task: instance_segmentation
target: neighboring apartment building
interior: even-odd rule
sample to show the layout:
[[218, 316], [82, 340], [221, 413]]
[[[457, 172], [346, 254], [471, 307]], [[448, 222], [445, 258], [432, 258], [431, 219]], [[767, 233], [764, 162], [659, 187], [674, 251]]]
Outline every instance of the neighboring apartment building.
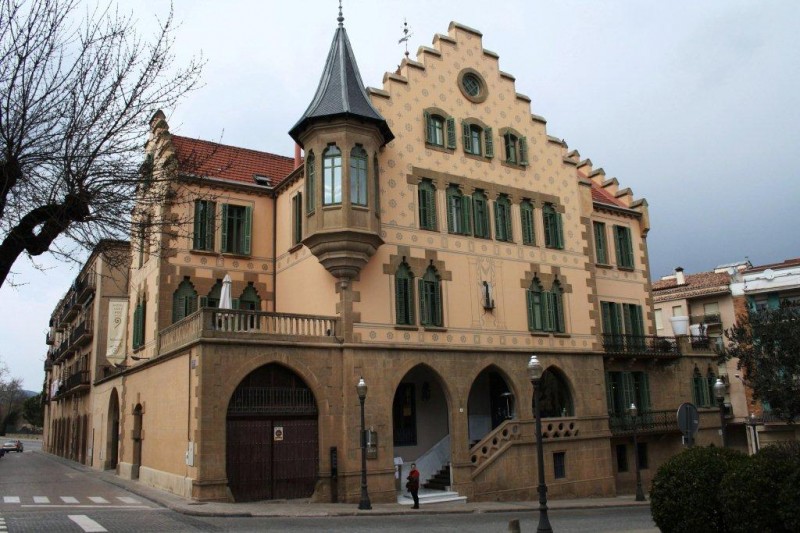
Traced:
[[[634, 401], [641, 412], [639, 453], [646, 483], [659, 464], [682, 447], [674, 412], [691, 397], [692, 368], [712, 365], [714, 354], [680, 339], [656, 337], [650, 290], [646, 237], [649, 229], [648, 205], [545, 130], [545, 119], [530, 112], [530, 99], [516, 92], [513, 76], [500, 70], [498, 55], [483, 48], [480, 32], [456, 23], [385, 78], [382, 89], [364, 89], [345, 29], [340, 19], [316, 94], [289, 134], [306, 154], [290, 158], [171, 135], [163, 113], [155, 113], [146, 149], [160, 178], [191, 201], [138, 209], [135, 217], [193, 221], [186, 231], [174, 228], [136, 236], [130, 277], [127, 355], [113, 375], [93, 381], [92, 465], [198, 500], [247, 500], [310, 497], [315, 501], [358, 501], [360, 492], [360, 405], [355, 386], [362, 376], [369, 386], [366, 404], [369, 494], [374, 502], [397, 501], [397, 472], [415, 460], [425, 480], [438, 474], [453, 491], [472, 500], [533, 499], [536, 487], [533, 391], [525, 370], [532, 353], [545, 365], [542, 409], [548, 492], [555, 497], [607, 495], [634, 490], [632, 422], [626, 411]], [[698, 443], [717, 442], [718, 413], [703, 412]]]
[[[750, 310], [762, 308], [775, 308], [785, 301], [800, 303], [800, 258], [787, 260], [782, 263], [754, 266], [748, 261], [727, 264], [716, 267], [713, 271], [687, 275], [678, 267], [674, 275], [666, 276], [652, 285], [656, 323], [659, 335], [673, 335], [673, 318], [679, 323], [688, 318], [692, 343], [699, 346], [706, 344], [718, 348], [727, 342], [723, 333]], [[744, 385], [742, 372], [737, 369], [737, 360], [731, 360], [722, 365], [695, 369], [695, 380], [699, 386], [693, 388], [693, 402], [700, 408], [714, 409], [717, 405], [714, 396], [699, 384], [715, 379], [717, 373], [727, 385], [725, 398], [727, 446], [754, 453], [762, 445], [777, 441], [797, 439], [795, 427], [787, 425], [770, 415], [768, 405], [762, 405], [752, 399], [751, 390]]]
[[104, 240], [95, 247], [70, 288], [53, 311], [46, 340], [49, 347], [45, 363], [46, 379], [45, 383], [44, 434], [43, 448], [51, 453], [86, 464], [91, 464], [92, 444], [92, 404], [91, 383], [106, 376], [115, 358], [125, 359], [126, 320], [128, 295], [128, 274], [130, 262], [130, 247], [128, 242]]

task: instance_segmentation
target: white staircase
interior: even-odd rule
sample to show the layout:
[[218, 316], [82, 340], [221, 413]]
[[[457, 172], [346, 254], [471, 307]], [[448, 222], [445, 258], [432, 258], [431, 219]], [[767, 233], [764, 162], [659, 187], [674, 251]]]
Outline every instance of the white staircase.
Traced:
[[[421, 488], [418, 494], [419, 498], [420, 506], [428, 504], [439, 503], [455, 503], [466, 504], [467, 500], [466, 496], [460, 496], [457, 492], [449, 491], [443, 491]], [[397, 504], [413, 506], [413, 500], [409, 492], [404, 491], [397, 495]]]

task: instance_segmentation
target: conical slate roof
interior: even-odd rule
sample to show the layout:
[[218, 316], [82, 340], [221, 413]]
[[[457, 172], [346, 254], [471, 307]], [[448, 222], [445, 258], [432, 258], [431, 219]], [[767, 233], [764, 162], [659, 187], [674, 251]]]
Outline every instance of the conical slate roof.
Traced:
[[351, 117], [376, 124], [383, 137], [383, 144], [390, 142], [394, 136], [381, 114], [371, 103], [364, 87], [346, 31], [341, 22], [336, 30], [316, 94], [301, 118], [289, 131], [290, 136], [302, 146], [299, 136], [310, 124], [318, 120], [345, 117]]

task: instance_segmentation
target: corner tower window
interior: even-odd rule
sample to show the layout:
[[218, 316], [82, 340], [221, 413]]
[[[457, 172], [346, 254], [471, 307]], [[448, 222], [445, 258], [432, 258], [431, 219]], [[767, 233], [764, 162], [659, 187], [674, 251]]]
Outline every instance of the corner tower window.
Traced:
[[367, 153], [361, 146], [357, 145], [351, 152], [350, 157], [350, 187], [351, 205], [367, 206]]
[[331, 145], [323, 152], [323, 201], [324, 205], [340, 204], [342, 200], [342, 161], [341, 152], [335, 145]]
[[309, 214], [313, 213], [315, 209], [316, 176], [315, 167], [315, 156], [312, 150], [310, 151], [306, 159], [306, 213]]

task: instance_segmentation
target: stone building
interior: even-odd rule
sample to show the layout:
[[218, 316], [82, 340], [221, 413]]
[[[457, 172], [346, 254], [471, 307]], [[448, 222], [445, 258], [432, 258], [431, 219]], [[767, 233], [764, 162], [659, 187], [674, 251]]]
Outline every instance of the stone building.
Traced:
[[[181, 192], [166, 195], [171, 201], [137, 210], [136, 216], [190, 221], [186, 227], [134, 235], [130, 278], [127, 352], [112, 376], [95, 378], [92, 388], [92, 465], [198, 500], [246, 500], [308, 497], [316, 501], [358, 501], [360, 490], [360, 405], [355, 386], [362, 376], [369, 387], [365, 403], [368, 449], [368, 487], [373, 502], [396, 501], [404, 469], [415, 460], [425, 480], [474, 501], [533, 498], [536, 486], [533, 391], [525, 370], [532, 353], [546, 366], [542, 387], [545, 460], [549, 493], [553, 497], [601, 496], [634, 490], [632, 422], [626, 408], [637, 403], [644, 482], [659, 464], [682, 447], [674, 415], [679, 404], [691, 398], [691, 370], [713, 362], [713, 352], [693, 349], [685, 340], [655, 336], [646, 239], [649, 228], [647, 204], [546, 131], [544, 118], [531, 113], [529, 97], [516, 92], [514, 76], [499, 70], [499, 55], [483, 48], [481, 32], [456, 23], [385, 78], [381, 89], [365, 89], [340, 16], [316, 95], [289, 133], [298, 146], [294, 159], [172, 135], [162, 112], [154, 114], [146, 151], [161, 182]], [[717, 413], [703, 413], [698, 443], [716, 442]]]
[[[754, 266], [748, 260], [721, 265], [711, 271], [685, 275], [682, 268], [677, 268], [675, 274], [661, 278], [653, 284], [654, 305], [657, 331], [661, 335], [674, 335], [673, 323], [689, 323], [690, 342], [696, 346], [722, 347], [726, 342], [724, 331], [731, 328], [737, 320], [746, 319], [747, 312], [765, 308], [776, 308], [784, 301], [800, 304], [800, 257], [779, 263]], [[775, 442], [798, 439], [798, 432], [794, 427], [783, 422], [770, 413], [769, 405], [763, 405], [752, 398], [752, 391], [745, 384], [737, 359], [731, 359], [722, 364], [694, 368], [692, 400], [700, 409], [715, 410], [717, 405], [714, 396], [703, 384], [720, 377], [726, 385], [724, 404], [726, 423], [726, 445], [750, 453], [756, 452], [760, 447]]]

